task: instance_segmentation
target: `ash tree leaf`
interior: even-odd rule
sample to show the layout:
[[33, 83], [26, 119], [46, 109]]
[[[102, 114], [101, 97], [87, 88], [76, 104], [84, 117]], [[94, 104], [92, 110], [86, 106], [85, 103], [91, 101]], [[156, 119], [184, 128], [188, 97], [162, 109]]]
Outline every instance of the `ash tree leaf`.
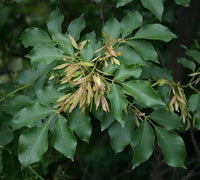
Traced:
[[129, 93], [138, 101], [149, 107], [155, 106], [156, 105], [165, 106], [165, 104], [159, 97], [155, 90], [151, 87], [150, 83], [142, 80], [130, 80], [132, 81], [128, 81], [123, 84], [124, 89]]
[[19, 73], [16, 79], [17, 83], [22, 84], [20, 85], [24, 85], [35, 81], [38, 77], [38, 75], [36, 71], [32, 69], [28, 69], [26, 70], [25, 70]]
[[153, 111], [149, 116], [149, 117], [162, 126], [168, 130], [177, 129], [181, 127], [182, 123], [181, 119], [180, 118], [177, 114], [170, 112], [165, 109], [160, 109]]
[[92, 127], [90, 121], [90, 117], [88, 113], [86, 112], [82, 113], [80, 108], [76, 108], [69, 114], [68, 121], [70, 129], [74, 131], [80, 139], [81, 139], [86, 142], [89, 142], [89, 139], [91, 135], [92, 131]]
[[0, 129], [0, 146], [4, 146], [8, 144], [14, 139], [14, 135], [13, 132], [10, 127], [8, 127], [2, 126]]
[[186, 51], [186, 55], [190, 56], [191, 57], [199, 64], [200, 64], [200, 51], [195, 50], [191, 50], [187, 49]]
[[141, 75], [142, 69], [142, 67], [141, 66], [133, 65], [127, 65], [121, 64], [119, 69], [116, 73], [114, 78], [117, 80], [122, 81], [126, 80], [128, 78], [133, 77], [137, 78]]
[[177, 37], [176, 36], [174, 33], [173, 33], [166, 27], [160, 24], [149, 24], [142, 26], [136, 33], [134, 37], [134, 39], [141, 39], [154, 40], [158, 40], [166, 42], [168, 42]]
[[188, 111], [194, 112], [200, 110], [200, 94], [194, 94], [192, 95], [191, 95], [188, 101]]
[[155, 137], [153, 130], [149, 123], [148, 124], [147, 120], [144, 120], [140, 125], [135, 132], [131, 142], [131, 146], [134, 152], [132, 162], [132, 169], [133, 169], [139, 165], [143, 162], [149, 159], [152, 154], [154, 149]]
[[64, 20], [64, 17], [58, 8], [55, 8], [57, 9], [53, 11], [50, 15], [47, 22], [48, 31], [53, 35], [55, 33], [62, 33], [62, 24]]
[[132, 1], [133, 0], [117, 0], [117, 8], [120, 7], [124, 6]]
[[100, 121], [101, 123], [101, 131], [103, 131], [109, 127], [110, 127], [110, 126], [115, 120], [111, 113], [110, 112], [106, 112], [106, 113], [101, 110], [97, 109], [98, 110], [94, 109], [93, 108], [92, 114], [93, 112], [94, 117]]
[[186, 68], [190, 69], [194, 72], [196, 68], [196, 66], [194, 62], [183, 57], [184, 58], [180, 58], [176, 61], [181, 64]]
[[109, 19], [105, 24], [105, 26], [104, 26], [102, 31], [108, 34], [110, 38], [115, 39], [115, 40], [119, 38], [120, 32], [120, 24], [117, 19], [116, 19], [112, 17], [112, 18]]
[[20, 135], [19, 142], [18, 157], [20, 162], [22, 166], [26, 167], [33, 163], [40, 161], [42, 159], [42, 155], [47, 151], [48, 147], [48, 124], [50, 123], [48, 123], [42, 127], [34, 127], [26, 130]]
[[44, 44], [51, 43], [51, 40], [49, 36], [46, 32], [41, 30], [41, 29], [33, 27], [29, 28], [27, 28], [22, 34], [20, 38], [21, 39], [23, 44], [25, 48], [31, 46], [33, 47], [39, 44]]
[[162, 16], [164, 11], [163, 0], [141, 0], [142, 5], [153, 13], [156, 17], [158, 19], [161, 21]]
[[80, 36], [80, 34], [85, 27], [86, 26], [85, 21], [83, 15], [83, 13], [80, 17], [75, 19], [71, 21], [68, 27], [68, 32], [75, 40], [79, 40]]
[[143, 21], [142, 15], [137, 11], [133, 12], [131, 12], [127, 13], [127, 14], [122, 20], [120, 24], [121, 28], [121, 33], [123, 38], [131, 34], [133, 31], [134, 30], [141, 26]]
[[31, 59], [31, 63], [33, 64], [37, 64], [38, 63], [43, 62], [47, 64], [49, 64], [57, 60], [61, 60], [65, 57], [64, 56], [56, 47], [50, 46], [37, 46], [27, 55], [25, 56], [30, 59]]
[[41, 103], [47, 105], [51, 103], [56, 103], [59, 97], [63, 96], [64, 94], [65, 93], [58, 92], [56, 88], [57, 87], [55, 87], [51, 85], [49, 86], [48, 86], [43, 89], [41, 89], [36, 92], [37, 100]]
[[55, 126], [54, 135], [52, 139], [52, 143], [53, 147], [65, 156], [71, 159], [72, 160], [74, 160], [74, 154], [76, 149], [77, 143], [77, 142], [76, 138], [71, 130], [67, 125], [67, 121], [62, 115], [58, 115], [56, 120], [55, 122]]
[[134, 49], [127, 46], [122, 46], [116, 50], [118, 51], [116, 52], [120, 52], [120, 50], [123, 54], [122, 55], [117, 57], [117, 59], [119, 59], [121, 63], [129, 65], [137, 64], [138, 65], [145, 65], [145, 62], [141, 57]]
[[119, 85], [112, 83], [110, 93], [108, 94], [108, 98], [110, 102], [111, 106], [111, 111], [115, 119], [120, 123], [121, 123], [122, 127], [123, 125], [124, 127], [125, 121], [123, 114], [123, 110], [126, 109], [127, 105], [128, 105], [128, 101], [127, 101], [123, 90]]
[[82, 60], [89, 61], [93, 58], [94, 52], [93, 48], [90, 42], [87, 42], [87, 43], [83, 48], [80, 53], [81, 53], [81, 57], [84, 59]]
[[12, 124], [13, 128], [18, 129], [25, 126], [27, 127], [31, 127], [35, 122], [43, 119], [47, 116], [51, 114], [51, 113], [56, 111], [48, 107], [37, 102], [36, 103], [29, 105], [25, 107], [20, 111], [13, 117]]
[[140, 77], [142, 79], [150, 79], [148, 78], [157, 79], [165, 79], [170, 81], [174, 81], [173, 80], [172, 72], [168, 69], [166, 68], [162, 68], [153, 64], [154, 63], [147, 62], [149, 63], [145, 63], [148, 65], [144, 67], [142, 73]]
[[125, 123], [124, 127], [119, 123], [118, 122], [114, 122], [110, 127], [109, 130], [110, 142], [112, 147], [116, 154], [117, 153], [122, 152], [126, 146], [130, 143], [133, 135], [135, 124], [135, 119], [136, 119], [134, 115], [130, 112], [125, 117]]
[[162, 151], [164, 155], [165, 162], [170, 166], [175, 167], [179, 167], [186, 168], [184, 164], [185, 158], [186, 158], [186, 154], [184, 142], [181, 137], [174, 132], [167, 131], [166, 129], [158, 127], [155, 128], [157, 139], [158, 137], [158, 144]]
[[66, 54], [72, 56], [74, 55], [74, 51], [72, 45], [72, 44], [67, 34], [64, 35], [60, 33], [54, 33], [52, 36], [53, 40], [58, 44], [59, 49], [65, 53]]
[[137, 52], [141, 55], [144, 60], [149, 60], [153, 62], [158, 63], [159, 58], [157, 53], [152, 44], [144, 40], [135, 40], [127, 42], [128, 46], [129, 45], [137, 51], [135, 52]]
[[189, 7], [190, 5], [190, 0], [175, 0], [175, 3], [179, 5], [181, 5], [185, 7]]

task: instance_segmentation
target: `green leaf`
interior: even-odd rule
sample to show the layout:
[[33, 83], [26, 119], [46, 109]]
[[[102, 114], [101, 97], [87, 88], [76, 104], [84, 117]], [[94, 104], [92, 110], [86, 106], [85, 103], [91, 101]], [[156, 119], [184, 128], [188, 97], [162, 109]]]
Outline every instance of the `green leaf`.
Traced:
[[181, 5], [185, 7], [189, 7], [190, 5], [190, 0], [175, 0], [175, 3], [179, 5]]
[[129, 93], [138, 101], [149, 107], [151, 107], [157, 105], [165, 106], [165, 103], [160, 99], [155, 90], [151, 87], [150, 83], [145, 81], [139, 80], [134, 80], [123, 83], [123, 86], [128, 93]]
[[104, 111], [97, 109], [96, 111], [96, 109], [92, 111], [93, 114], [95, 118], [99, 120], [101, 123], [101, 131], [103, 131], [109, 127], [115, 120], [111, 113], [110, 112], [106, 112], [106, 114]]
[[134, 48], [138, 53], [139, 54], [141, 55], [144, 60], [148, 60], [152, 61], [156, 63], [158, 63], [158, 59], [159, 59], [158, 55], [154, 48], [152, 44], [146, 41], [142, 40], [135, 40], [127, 42], [127, 44]]
[[32, 69], [27, 69], [29, 70], [25, 70], [19, 73], [16, 79], [16, 80], [19, 84], [24, 85], [35, 81], [38, 77], [38, 75], [36, 71]]
[[131, 12], [127, 13], [127, 14], [122, 20], [120, 24], [121, 26], [121, 33], [123, 38], [124, 38], [132, 33], [133, 31], [134, 30], [141, 26], [143, 21], [143, 19], [141, 15], [138, 11], [134, 11], [136, 12]]
[[122, 55], [117, 57], [117, 59], [119, 59], [121, 63], [130, 65], [133, 64], [141, 65], [145, 65], [145, 62], [141, 57], [134, 49], [127, 46], [122, 46], [116, 50], [118, 51], [116, 52], [120, 52], [120, 50], [123, 54]]
[[81, 110], [82, 109], [77, 108], [76, 109], [72, 111], [73, 112], [69, 114], [68, 120], [70, 128], [76, 133], [79, 138], [86, 142], [89, 142], [89, 139], [91, 135], [92, 131], [92, 129], [90, 121], [90, 117], [87, 112], [82, 113]]
[[14, 138], [13, 131], [12, 132], [11, 128], [3, 126], [0, 128], [0, 146], [4, 146], [10, 143]]
[[124, 127], [119, 123], [118, 122], [114, 122], [109, 129], [110, 142], [113, 149], [114, 149], [115, 153], [118, 153], [124, 150], [125, 147], [131, 142], [131, 138], [132, 138], [135, 125], [135, 119], [136, 119], [134, 115], [133, 114], [129, 112], [129, 114], [125, 116], [125, 123]]
[[49, 64], [55, 61], [56, 60], [61, 60], [65, 57], [64, 56], [56, 47], [50, 46], [37, 46], [27, 55], [25, 56], [30, 59], [31, 59], [31, 63], [34, 64], [38, 63], [43, 62], [47, 64]]
[[46, 32], [41, 30], [41, 29], [33, 27], [29, 28], [27, 28], [22, 34], [20, 38], [21, 39], [24, 46], [24, 47], [35, 46], [39, 44], [44, 44], [51, 43], [51, 40], [49, 36]]
[[196, 67], [195, 63], [192, 61], [185, 58], [180, 58], [176, 61], [181, 64], [185, 67], [190, 69], [194, 72]]
[[72, 44], [67, 34], [64, 35], [60, 33], [56, 33], [52, 35], [53, 40], [58, 44], [59, 49], [65, 53], [66, 54], [72, 56], [74, 55], [74, 51], [72, 45]]
[[120, 7], [124, 6], [132, 1], [133, 0], [117, 0], [117, 8]]
[[200, 130], [200, 111], [198, 111], [194, 114], [195, 122], [195, 128], [198, 130]]
[[48, 31], [53, 35], [55, 33], [62, 33], [62, 24], [64, 20], [64, 17], [58, 8], [55, 8], [57, 9], [53, 11], [50, 15], [47, 22]]
[[188, 111], [190, 111], [194, 112], [198, 110], [200, 110], [200, 94], [194, 94], [192, 95], [191, 95], [188, 101]]
[[81, 52], [81, 57], [84, 59], [82, 60], [89, 61], [93, 58], [94, 52], [93, 48], [90, 42], [87, 42], [87, 43], [81, 51], [80, 54]]
[[175, 167], [180, 167], [185, 168], [184, 162], [186, 157], [186, 154], [184, 142], [181, 137], [174, 132], [167, 131], [166, 129], [158, 127], [155, 127], [156, 134], [158, 139], [158, 144], [162, 151], [164, 155], [165, 162], [170, 166]]
[[123, 90], [119, 85], [112, 83], [110, 93], [108, 94], [108, 98], [110, 102], [111, 106], [111, 110], [113, 115], [117, 121], [121, 123], [122, 126], [124, 126], [125, 120], [123, 116], [123, 110], [126, 109], [127, 105], [128, 105], [128, 101], [127, 101]]
[[117, 40], [119, 38], [120, 32], [120, 24], [117, 19], [116, 19], [112, 17], [113, 18], [111, 18], [106, 22], [104, 27], [102, 31], [107, 33], [108, 34], [110, 38]]
[[161, 21], [162, 16], [164, 11], [163, 2], [162, 0], [141, 0], [142, 5], [149, 10]]
[[37, 98], [40, 103], [47, 105], [51, 103], [56, 103], [59, 97], [63, 96], [64, 94], [65, 93], [58, 92], [56, 88], [57, 87], [55, 87], [51, 85], [49, 86], [48, 86], [43, 89], [38, 90], [36, 93]]
[[126, 80], [128, 78], [133, 77], [137, 78], [141, 75], [142, 69], [142, 67], [135, 65], [127, 65], [121, 64], [119, 69], [116, 73], [114, 78], [117, 80], [122, 81]]
[[170, 81], [174, 81], [173, 80], [172, 72], [168, 69], [166, 68], [162, 68], [158, 66], [153, 64], [153, 63], [148, 62], [147, 64], [148, 65], [144, 67], [142, 73], [140, 77], [142, 79], [165, 79]]
[[148, 120], [143, 120], [139, 127], [140, 128], [137, 128], [136, 132], [135, 132], [131, 142], [131, 146], [134, 152], [132, 163], [132, 169], [133, 169], [139, 165], [143, 162], [149, 159], [152, 153], [153, 153], [155, 140], [155, 136], [152, 128], [148, 122], [146, 121]]
[[71, 21], [68, 27], [68, 32], [75, 40], [79, 40], [81, 31], [85, 28], [86, 24], [85, 25], [85, 21], [83, 17], [83, 13], [80, 17], [75, 19]]
[[160, 24], [149, 24], [142, 26], [137, 32], [134, 37], [134, 39], [143, 39], [154, 40], [158, 40], [166, 42], [168, 42], [177, 37], [176, 36], [174, 33], [173, 33], [166, 27]]
[[156, 122], [161, 125], [168, 130], [177, 129], [181, 127], [182, 123], [181, 119], [180, 118], [177, 114], [170, 112], [164, 109], [158, 109], [160, 110], [156, 110], [152, 112], [152, 113], [148, 116]]
[[50, 123], [48, 123], [43, 127], [35, 127], [25, 130], [21, 135], [19, 139], [19, 147], [18, 154], [19, 160], [22, 165], [22, 166], [26, 167], [33, 163], [40, 161], [42, 159], [42, 155], [47, 151], [48, 147], [48, 124]]
[[191, 50], [187, 49], [186, 52], [187, 55], [191, 57], [199, 64], [200, 64], [200, 51], [195, 50]]
[[77, 143], [76, 137], [75, 137], [70, 129], [67, 125], [67, 121], [62, 115], [58, 115], [58, 116], [55, 122], [55, 128], [54, 135], [52, 140], [52, 144], [54, 148], [64, 155], [72, 160], [74, 160], [74, 154], [76, 149]]
[[35, 122], [43, 119], [47, 116], [53, 112], [54, 112], [54, 110], [48, 107], [38, 103], [37, 101], [36, 103], [32, 104], [28, 106], [27, 106], [20, 111], [13, 117], [12, 126], [16, 129], [18, 129], [24, 126], [29, 127], [31, 127]]

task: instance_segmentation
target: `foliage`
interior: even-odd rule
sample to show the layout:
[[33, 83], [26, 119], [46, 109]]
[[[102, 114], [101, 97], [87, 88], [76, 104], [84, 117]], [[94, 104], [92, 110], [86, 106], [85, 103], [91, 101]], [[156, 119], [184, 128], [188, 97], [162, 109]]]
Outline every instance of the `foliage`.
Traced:
[[[29, 27], [21, 34], [20, 38], [24, 46], [29, 52], [25, 57], [30, 59], [31, 68], [23, 71], [17, 75], [16, 80], [17, 87], [14, 91], [6, 90], [6, 86], [2, 86], [1, 107], [0, 113], [1, 119], [0, 145], [2, 150], [0, 162], [4, 167], [5, 161], [3, 156], [7, 156], [13, 148], [17, 148], [14, 153], [14, 158], [19, 160], [18, 166], [28, 167], [39, 179], [43, 178], [32, 167], [38, 164], [50, 163], [48, 153], [55, 152], [76, 162], [78, 155], [75, 156], [77, 149], [83, 143], [89, 143], [96, 127], [95, 122], [98, 118], [102, 131], [108, 131], [111, 146], [115, 153], [120, 153], [128, 148], [132, 148], [132, 170], [149, 159], [153, 153], [156, 146], [159, 146], [163, 154], [165, 162], [168, 166], [185, 168], [186, 153], [185, 144], [179, 132], [185, 133], [191, 128], [200, 129], [200, 95], [199, 86], [200, 76], [199, 59], [200, 49], [189, 49], [184, 46], [187, 56], [177, 61], [189, 70], [189, 81], [185, 84], [174, 82], [172, 74], [169, 70], [162, 67], [159, 61], [159, 54], [155, 47], [157, 42], [165, 44], [178, 37], [170, 29], [161, 23], [164, 10], [163, 0], [141, 1], [141, 5], [152, 12], [159, 22], [143, 22], [143, 16], [138, 10], [130, 11], [120, 20], [114, 17], [108, 19], [101, 30], [103, 36], [99, 36], [95, 31], [85, 33], [86, 24], [83, 14], [69, 23], [66, 32], [62, 29], [64, 17], [58, 7], [51, 13], [47, 21], [47, 31], [36, 27]], [[130, 0], [117, 0], [117, 7], [119, 8], [131, 2]], [[189, 6], [189, 1], [183, 0], [174, 0], [177, 5]], [[96, 0], [97, 4], [102, 2]]]

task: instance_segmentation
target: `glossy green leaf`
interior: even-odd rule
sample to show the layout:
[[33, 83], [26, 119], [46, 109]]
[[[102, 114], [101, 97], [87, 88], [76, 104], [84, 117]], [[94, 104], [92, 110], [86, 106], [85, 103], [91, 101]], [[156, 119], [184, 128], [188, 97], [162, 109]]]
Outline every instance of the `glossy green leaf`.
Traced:
[[184, 162], [186, 157], [186, 154], [184, 142], [181, 137], [174, 132], [167, 131], [166, 129], [158, 127], [155, 128], [155, 129], [158, 140], [158, 144], [162, 151], [164, 155], [165, 162], [170, 166], [176, 167], [180, 167], [185, 168]]
[[108, 34], [110, 38], [117, 40], [119, 38], [120, 32], [120, 24], [117, 19], [116, 19], [112, 17], [113, 18], [111, 18], [106, 22], [104, 27], [102, 31], [107, 33]]
[[92, 127], [90, 121], [90, 117], [88, 113], [86, 112], [82, 113], [81, 110], [82, 109], [77, 108], [73, 110], [69, 115], [68, 120], [70, 128], [71, 129], [76, 133], [79, 138], [86, 142], [89, 142], [89, 139], [91, 135], [92, 131]]
[[115, 120], [111, 113], [110, 112], [106, 112], [106, 114], [104, 111], [97, 109], [98, 110], [93, 110], [92, 112], [95, 118], [99, 120], [101, 123], [101, 131], [103, 131], [109, 127], [110, 127], [110, 126]]
[[64, 95], [64, 93], [58, 92], [56, 88], [56, 87], [49, 85], [51, 86], [48, 86], [43, 89], [38, 90], [36, 93], [37, 99], [40, 103], [48, 105], [48, 104], [53, 103], [55, 104], [57, 102], [58, 98]]
[[159, 59], [158, 55], [152, 44], [146, 41], [142, 40], [135, 40], [127, 42], [127, 44], [134, 48], [138, 53], [139, 54], [141, 55], [144, 60], [148, 60], [158, 63], [158, 59]]
[[177, 37], [176, 36], [174, 33], [173, 33], [166, 27], [160, 24], [149, 24], [142, 26], [137, 32], [134, 37], [134, 39], [143, 39], [154, 40], [158, 40], [166, 42], [168, 42]]
[[192, 95], [191, 95], [188, 101], [188, 111], [190, 111], [194, 112], [198, 110], [200, 110], [200, 94], [194, 94]]
[[51, 40], [49, 36], [46, 32], [41, 30], [41, 29], [33, 27], [29, 28], [27, 28], [22, 34], [20, 38], [21, 39], [24, 46], [24, 47], [35, 46], [39, 44], [44, 44], [51, 43]]
[[74, 160], [74, 154], [76, 149], [77, 143], [76, 137], [75, 137], [70, 129], [67, 125], [67, 121], [62, 115], [58, 115], [58, 116], [55, 122], [55, 126], [54, 135], [52, 139], [52, 144], [54, 148], [67, 157], [73, 160]]
[[117, 8], [120, 7], [124, 6], [132, 1], [133, 0], [117, 0]]
[[48, 107], [38, 103], [37, 101], [36, 103], [32, 104], [28, 106], [27, 106], [17, 113], [13, 118], [12, 124], [13, 128], [18, 129], [24, 126], [29, 127], [31, 127], [35, 122], [43, 119], [50, 114], [56, 110], [54, 110]]
[[122, 81], [123, 81], [131, 77], [133, 77], [137, 78], [141, 75], [142, 69], [142, 67], [135, 65], [127, 65], [121, 64], [119, 69], [116, 73], [114, 78], [117, 80]]
[[187, 55], [191, 57], [199, 64], [200, 64], [200, 51], [195, 50], [191, 50], [187, 49], [186, 52]]
[[122, 20], [120, 24], [121, 26], [121, 33], [123, 38], [124, 38], [132, 33], [133, 31], [134, 30], [141, 26], [143, 21], [142, 15], [137, 11], [133, 12], [131, 12], [127, 13], [127, 14]]
[[181, 127], [182, 123], [181, 119], [180, 118], [177, 114], [170, 112], [165, 109], [160, 109], [153, 111], [149, 116], [149, 117], [162, 126], [168, 130], [177, 129]]
[[71, 21], [68, 27], [68, 33], [76, 40], [78, 40], [80, 38], [80, 34], [81, 32], [85, 27], [86, 26], [85, 21], [83, 15], [83, 13], [80, 17], [75, 19]]
[[140, 128], [137, 128], [136, 132], [135, 132], [131, 142], [131, 146], [134, 152], [132, 162], [132, 169], [133, 169], [139, 165], [143, 162], [149, 159], [152, 154], [154, 149], [155, 137], [153, 130], [149, 123], [148, 124], [147, 120], [143, 120], [139, 127]]
[[179, 5], [181, 5], [185, 7], [189, 7], [190, 5], [190, 0], [175, 0], [175, 3]]
[[151, 87], [150, 83], [142, 80], [133, 80], [124, 83], [123, 86], [128, 93], [129, 93], [138, 101], [149, 107], [151, 107], [157, 105], [165, 106], [165, 103], [160, 99], [155, 90]]
[[129, 65], [134, 64], [141, 65], [145, 65], [145, 62], [141, 57], [134, 49], [127, 46], [122, 46], [116, 50], [118, 51], [116, 52], [120, 52], [120, 50], [123, 54], [122, 55], [117, 57], [117, 59], [119, 59], [121, 63]]
[[180, 58], [176, 61], [181, 64], [186, 68], [187, 68], [191, 69], [194, 73], [196, 67], [195, 63], [192, 61], [185, 58]]
[[53, 35], [55, 33], [62, 33], [62, 24], [64, 20], [64, 17], [58, 8], [55, 8], [57, 9], [53, 11], [50, 15], [47, 22], [48, 31]]
[[0, 128], [0, 146], [4, 146], [10, 143], [14, 138], [13, 131], [12, 132], [11, 128], [3, 126]]
[[108, 94], [108, 98], [110, 102], [111, 106], [111, 110], [113, 115], [117, 121], [121, 123], [122, 126], [124, 126], [125, 120], [123, 114], [123, 110], [126, 109], [127, 105], [128, 105], [128, 101], [127, 101], [123, 90], [119, 85], [112, 83], [110, 93]]
[[37, 46], [27, 55], [25, 56], [30, 59], [31, 59], [31, 63], [34, 64], [38, 63], [43, 62], [47, 64], [49, 64], [57, 60], [61, 60], [65, 57], [64, 56], [56, 47], [50, 46]]
[[19, 73], [16, 79], [17, 83], [21, 84], [22, 85], [23, 85], [34, 82], [38, 77], [38, 75], [36, 71], [32, 69], [28, 69], [26, 70], [25, 70]]
[[82, 60], [89, 61], [93, 58], [94, 52], [93, 48], [90, 42], [87, 42], [87, 43], [81, 51], [80, 54], [81, 52], [81, 57], [84, 59]]
[[162, 68], [152, 63], [148, 62], [149, 63], [145, 63], [148, 65], [144, 67], [142, 73], [140, 77], [142, 79], [165, 79], [171, 81], [173, 81], [173, 77], [172, 73], [169, 69], [165, 68]]
[[54, 33], [52, 36], [53, 40], [58, 44], [60, 50], [64, 52], [64, 53], [68, 55], [73, 56], [74, 52], [71, 41], [66, 33], [64, 36], [64, 34], [58, 33]]
[[20, 135], [19, 142], [19, 147], [18, 154], [19, 160], [22, 165], [22, 166], [26, 167], [33, 163], [40, 161], [42, 159], [42, 155], [47, 151], [48, 147], [48, 122], [45, 126], [41, 127], [34, 127], [26, 130]]
[[130, 111], [128, 115], [125, 115], [125, 123], [124, 127], [119, 123], [118, 122], [114, 122], [109, 129], [110, 142], [112, 147], [116, 154], [117, 153], [118, 153], [124, 150], [124, 149], [131, 141], [133, 135], [135, 124], [135, 120], [136, 118]]
[[198, 111], [194, 114], [195, 122], [195, 128], [198, 130], [200, 130], [200, 110]]
[[142, 5], [149, 10], [161, 21], [162, 16], [164, 11], [163, 1], [161, 0], [141, 0]]

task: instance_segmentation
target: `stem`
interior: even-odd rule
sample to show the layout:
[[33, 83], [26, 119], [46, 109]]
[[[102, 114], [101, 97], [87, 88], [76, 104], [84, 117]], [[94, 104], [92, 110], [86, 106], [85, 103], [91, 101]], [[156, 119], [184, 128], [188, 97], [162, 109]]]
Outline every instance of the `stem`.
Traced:
[[35, 176], [41, 180], [43, 180], [45, 179], [41, 177], [33, 168], [29, 166], [28, 168]]
[[0, 99], [0, 102], [4, 101], [5, 99], [11, 96], [19, 91], [20, 91], [28, 87], [33, 85], [33, 83], [28, 83], [30, 84], [27, 84], [11, 92], [4, 97]]

